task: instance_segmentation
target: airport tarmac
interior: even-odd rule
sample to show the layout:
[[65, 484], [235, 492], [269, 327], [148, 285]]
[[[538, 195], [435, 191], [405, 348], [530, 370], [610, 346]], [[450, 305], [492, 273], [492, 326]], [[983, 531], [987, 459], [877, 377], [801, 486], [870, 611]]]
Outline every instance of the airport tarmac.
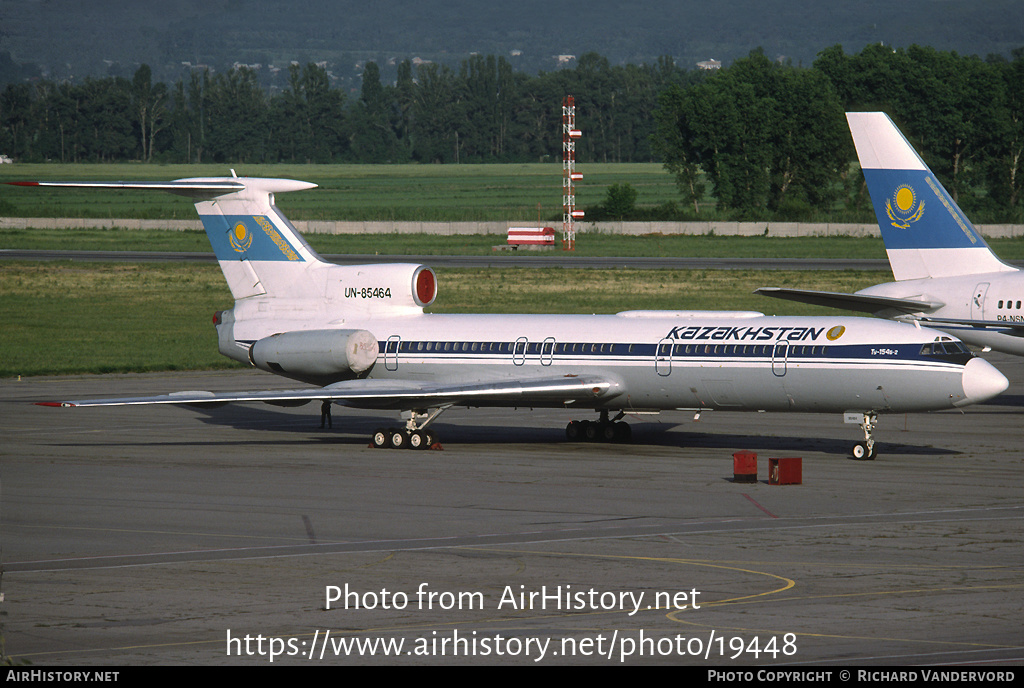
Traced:
[[[368, 435], [393, 415], [334, 407], [334, 430], [319, 430], [319, 404], [287, 409], [252, 403], [209, 410], [170, 407], [46, 408], [28, 402], [181, 391], [292, 387], [296, 384], [258, 372], [173, 373], [0, 380], [0, 630], [7, 657], [34, 665], [403, 664], [684, 664], [716, 666], [1019, 664], [1024, 658], [1024, 358], [988, 354], [1013, 383], [1007, 393], [990, 403], [961, 411], [881, 417], [878, 460], [858, 463], [848, 456], [861, 431], [835, 415], [706, 413], [698, 420], [683, 412], [633, 418], [633, 445], [566, 443], [567, 410], [448, 410], [436, 423], [443, 451], [373, 450]], [[769, 485], [767, 465], [770, 457], [802, 457], [802, 485]], [[734, 483], [732, 453], [741, 449], [758, 453], [758, 482]]]

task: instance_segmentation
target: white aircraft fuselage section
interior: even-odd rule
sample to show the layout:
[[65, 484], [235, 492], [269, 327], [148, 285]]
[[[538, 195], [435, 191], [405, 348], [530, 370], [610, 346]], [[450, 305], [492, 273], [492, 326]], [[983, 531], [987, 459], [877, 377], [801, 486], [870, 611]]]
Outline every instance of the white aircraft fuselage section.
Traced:
[[[317, 328], [372, 331], [378, 343], [378, 357], [365, 378], [445, 383], [595, 375], [613, 381], [611, 388], [585, 405], [590, 409], [710, 409], [825, 412], [870, 411], [906, 412], [951, 408], [968, 402], [964, 386], [964, 359], [921, 354], [922, 348], [941, 335], [935, 331], [865, 318], [847, 317], [783, 317], [744, 314], [739, 317], [662, 314], [648, 312], [644, 315], [461, 315], [427, 314], [386, 318], [344, 318], [342, 323], [323, 323]], [[263, 327], [233, 325], [239, 353], [272, 332]], [[275, 372], [324, 386], [339, 381], [331, 376], [306, 376], [282, 363]], [[552, 400], [532, 405], [580, 406], [583, 402]], [[513, 399], [508, 405], [524, 405]]]
[[1024, 272], [1018, 271], [1011, 272], [1001, 271], [993, 273], [977, 273], [939, 278], [925, 278], [878, 284], [856, 292], [858, 294], [922, 300], [944, 304], [936, 308], [911, 312], [894, 310], [878, 314], [896, 319], [934, 321], [930, 326], [951, 333], [966, 343], [998, 350], [1017, 355], [1024, 355], [1024, 331], [1020, 330], [1024, 322]]

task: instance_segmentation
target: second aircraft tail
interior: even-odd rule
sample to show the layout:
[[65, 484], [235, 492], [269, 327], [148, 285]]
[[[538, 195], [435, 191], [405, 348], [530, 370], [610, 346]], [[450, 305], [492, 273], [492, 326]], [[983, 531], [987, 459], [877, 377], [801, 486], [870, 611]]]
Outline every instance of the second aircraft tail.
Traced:
[[887, 115], [882, 112], [847, 113], [847, 118], [895, 279], [898, 281], [1016, 270], [997, 257], [925, 163]]

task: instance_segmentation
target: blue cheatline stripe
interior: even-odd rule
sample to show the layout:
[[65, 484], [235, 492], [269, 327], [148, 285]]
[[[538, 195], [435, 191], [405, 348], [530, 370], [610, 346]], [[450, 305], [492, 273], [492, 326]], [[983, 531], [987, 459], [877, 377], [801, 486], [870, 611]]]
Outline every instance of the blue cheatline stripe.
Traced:
[[[741, 345], [731, 344], [673, 344], [670, 352], [658, 344], [600, 343], [559, 343], [555, 349], [543, 348], [539, 342], [530, 342], [525, 350], [515, 347], [514, 342], [487, 342], [401, 341], [398, 350], [393, 348], [394, 343], [383, 339], [378, 343], [380, 355], [417, 359], [431, 358], [441, 360], [463, 359], [476, 360], [494, 359], [505, 360], [515, 356], [529, 356], [531, 361], [539, 357], [563, 363], [580, 360], [613, 361], [652, 361], [656, 355], [665, 360], [683, 363], [689, 361], [769, 361], [783, 357], [781, 352], [776, 355], [774, 344]], [[923, 342], [901, 344], [815, 345], [791, 344], [785, 356], [789, 362], [857, 361], [863, 363], [919, 362], [964, 364], [950, 359], [957, 354], [922, 353]]]
[[929, 170], [906, 170], [866, 169], [864, 174], [883, 238], [887, 249], [969, 248], [986, 246], [985, 242], [943, 187]]
[[201, 215], [201, 219], [216, 256], [218, 260], [287, 261], [301, 262], [302, 258], [296, 248], [271, 222], [266, 216], [241, 216]]

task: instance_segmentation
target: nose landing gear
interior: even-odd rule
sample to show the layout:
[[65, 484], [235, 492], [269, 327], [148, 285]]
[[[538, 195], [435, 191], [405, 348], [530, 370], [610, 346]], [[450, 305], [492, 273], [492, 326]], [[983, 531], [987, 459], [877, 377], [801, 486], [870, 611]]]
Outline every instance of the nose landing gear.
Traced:
[[864, 433], [865, 438], [864, 442], [859, 442], [853, 445], [852, 452], [853, 458], [860, 460], [874, 460], [876, 457], [875, 441], [872, 434], [874, 429], [877, 424], [877, 414], [871, 413], [863, 413], [860, 425]]

